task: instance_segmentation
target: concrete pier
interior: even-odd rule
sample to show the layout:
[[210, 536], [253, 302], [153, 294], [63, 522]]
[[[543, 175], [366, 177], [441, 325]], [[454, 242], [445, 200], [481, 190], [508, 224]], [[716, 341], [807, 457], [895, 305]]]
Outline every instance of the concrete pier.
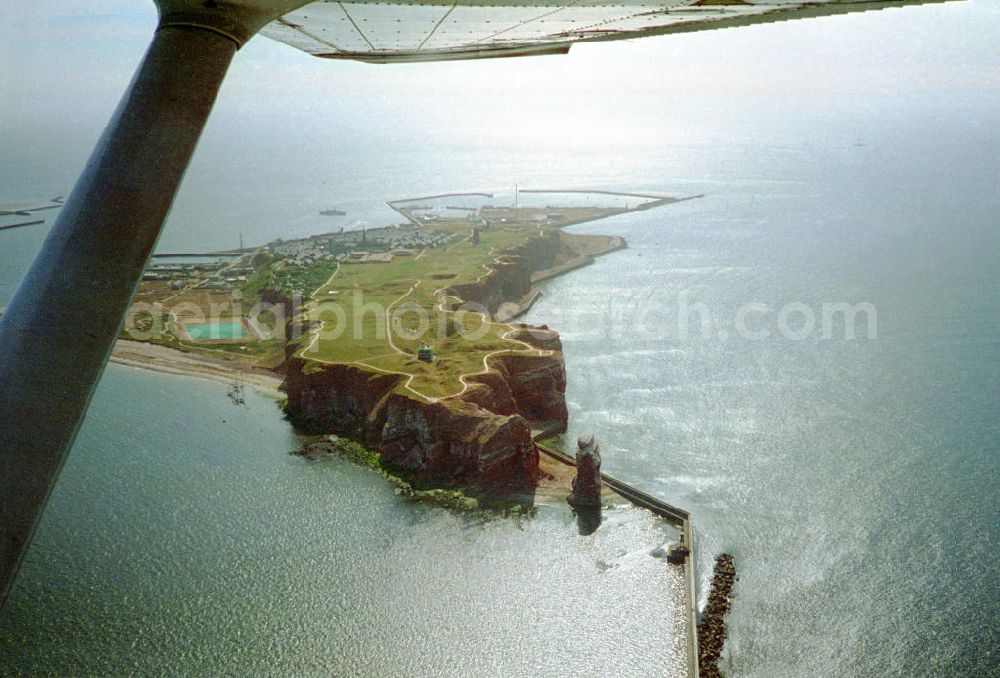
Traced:
[[[687, 552], [679, 566], [683, 568], [685, 580], [685, 601], [688, 655], [688, 678], [700, 678], [698, 659], [699, 655], [697, 624], [697, 604], [695, 583], [694, 532], [689, 512], [669, 504], [601, 472], [600, 476], [602, 484], [611, 488], [622, 497], [635, 505], [648, 510], [672, 524], [681, 528], [681, 544]], [[569, 466], [576, 466], [576, 460], [565, 454], [535, 442], [540, 453]]]

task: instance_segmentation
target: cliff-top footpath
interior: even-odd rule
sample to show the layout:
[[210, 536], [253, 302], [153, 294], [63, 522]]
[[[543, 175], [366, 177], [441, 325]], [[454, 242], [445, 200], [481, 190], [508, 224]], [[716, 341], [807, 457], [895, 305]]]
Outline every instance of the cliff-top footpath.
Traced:
[[[289, 418], [308, 431], [348, 436], [379, 452], [386, 461], [428, 484], [467, 487], [482, 492], [510, 492], [534, 487], [539, 480], [538, 455], [532, 440], [532, 429], [543, 428], [554, 433], [565, 431], [568, 416], [565, 401], [566, 377], [558, 332], [510, 322], [504, 325], [504, 337], [513, 344], [509, 350], [491, 351], [474, 374], [462, 375], [462, 386], [453, 397], [427, 397], [404, 387], [411, 381], [405, 372], [392, 373], [375, 370], [363, 363], [323, 364], [309, 358], [299, 344], [289, 344], [283, 388], [287, 395]], [[473, 282], [453, 285], [441, 292], [449, 299], [448, 309], [471, 302], [491, 317], [506, 303], [516, 302], [532, 291], [531, 274], [556, 264], [560, 258], [579, 258], [579, 250], [569, 250], [556, 230], [499, 253], [490, 269]]]

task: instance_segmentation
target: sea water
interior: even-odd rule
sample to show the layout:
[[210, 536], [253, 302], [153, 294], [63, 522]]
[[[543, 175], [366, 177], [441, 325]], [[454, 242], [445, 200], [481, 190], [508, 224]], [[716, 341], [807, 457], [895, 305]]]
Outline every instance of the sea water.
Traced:
[[[576, 227], [574, 231], [624, 235], [631, 247], [549, 283], [527, 319], [562, 331], [569, 385], [570, 433], [595, 432], [601, 442], [606, 470], [694, 513], [702, 603], [715, 553], [732, 552], [739, 572], [723, 665], [731, 676], [991, 675], [996, 668], [1000, 395], [998, 144], [990, 126], [933, 116], [923, 120], [798, 120], [778, 130], [729, 125], [675, 133], [589, 136], [479, 134], [475, 125], [430, 145], [386, 118], [330, 153], [315, 154], [315, 135], [282, 132], [272, 172], [237, 160], [270, 136], [232, 145], [220, 129], [206, 135], [160, 245], [166, 252], [233, 247], [241, 230], [249, 243], [331, 229], [314, 211], [332, 203], [347, 210], [346, 226], [391, 222], [384, 199], [457, 190], [493, 190], [510, 202], [515, 179], [524, 187], [657, 191], [701, 199]], [[677, 581], [643, 550], [659, 536], [642, 513], [624, 512], [587, 539], [579, 536], [566, 510], [518, 521], [471, 518], [403, 502], [376, 476], [333, 459], [311, 464], [285, 454], [297, 441], [272, 401], [252, 396], [244, 410], [226, 400], [225, 386], [111, 367], [101, 386], [2, 621], [2, 672], [127, 673], [174, 667], [183, 672], [543, 675], [575, 674], [580, 663], [614, 675], [649, 675], [677, 652]], [[0, 304], [7, 300], [45, 232], [28, 228], [0, 235]], [[823, 303], [871, 304], [878, 314], [874, 337], [862, 318], [852, 341], [838, 323], [827, 338], [821, 326]], [[62, 175], [36, 175], [10, 199], [65, 192]], [[762, 304], [744, 318], [753, 338], [741, 337], [735, 318], [749, 304]], [[778, 314], [794, 305], [783, 333]]]
[[105, 376], [2, 617], [0, 674], [118, 675], [160, 673], [193, 675], [553, 675], [581, 660], [604, 674], [683, 673], [686, 662], [682, 572], [648, 553], [669, 538], [668, 530], [643, 510], [628, 508], [606, 512], [603, 528], [582, 538], [569, 509], [542, 509], [535, 518], [510, 519], [457, 513], [400, 499], [379, 475], [336, 458], [310, 462], [287, 453], [300, 443], [271, 398], [248, 392], [245, 408], [230, 403], [224, 384], [112, 366]]
[[[723, 668], [731, 676], [997, 676], [998, 526], [1000, 410], [1000, 233], [996, 142], [953, 135], [903, 139], [887, 133], [879, 142], [823, 149], [803, 144], [755, 149], [767, 162], [747, 161], [739, 149], [704, 149], [708, 156], [734, 158], [729, 179], [717, 184], [691, 177], [683, 189], [706, 198], [573, 230], [625, 235], [630, 248], [603, 258], [584, 270], [547, 283], [526, 320], [561, 329], [569, 382], [570, 436], [587, 430], [603, 441], [605, 470], [692, 511], [697, 532], [702, 601], [716, 553], [733, 553], [738, 574]], [[865, 314], [858, 314], [854, 340], [840, 318], [823, 328], [823, 304], [870, 304], [878, 318], [869, 335]], [[737, 332], [738, 312], [752, 303], [757, 310], [744, 317], [748, 337]], [[787, 331], [780, 329], [780, 313], [787, 307]]]

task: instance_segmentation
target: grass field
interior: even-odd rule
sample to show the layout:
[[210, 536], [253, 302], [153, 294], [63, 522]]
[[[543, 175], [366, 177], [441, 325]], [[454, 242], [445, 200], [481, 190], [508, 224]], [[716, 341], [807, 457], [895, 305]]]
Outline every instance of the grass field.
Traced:
[[[201, 285], [197, 277], [178, 292], [162, 281], [144, 282], [135, 301], [157, 309], [165, 334], [145, 341], [184, 346], [191, 350], [210, 350], [170, 331], [177, 322], [200, 322], [203, 316], [231, 322], [248, 313], [265, 288], [287, 295], [302, 292], [306, 301], [301, 317], [315, 322], [317, 329], [304, 338], [299, 356], [323, 364], [348, 363], [407, 376], [400, 388], [430, 400], [454, 396], [468, 388], [467, 378], [489, 368], [489, 357], [506, 352], [546, 354], [520, 341], [505, 338], [512, 328], [509, 324], [494, 322], [472, 310], [448, 310], [463, 301], [445, 292], [451, 286], [474, 282], [506, 251], [538, 235], [551, 233], [563, 225], [611, 216], [621, 210], [594, 207], [578, 208], [493, 208], [489, 213], [493, 226], [479, 229], [479, 244], [470, 242], [471, 226], [466, 217], [444, 218], [422, 225], [429, 231], [447, 231], [455, 236], [444, 245], [394, 257], [390, 263], [321, 262], [308, 266], [295, 266], [258, 252], [253, 265], [256, 271], [234, 291], [214, 289]], [[575, 266], [575, 261], [606, 246], [607, 237], [559, 233], [563, 248], [556, 256], [553, 266]], [[277, 365], [283, 358], [283, 345], [277, 338], [230, 345], [212, 346], [212, 350], [236, 353], [265, 365]], [[257, 318], [268, 331], [278, 331], [282, 325], [272, 311], [266, 310]], [[425, 343], [433, 347], [435, 359], [430, 363], [417, 360], [417, 349]]]
[[[474, 246], [466, 237], [471, 230], [464, 220], [443, 220], [429, 228], [451, 230], [463, 238], [449, 245], [408, 256], [397, 256], [389, 264], [342, 263], [326, 284], [317, 289], [306, 312], [312, 320], [321, 321], [321, 328], [305, 342], [302, 357], [324, 363], [354, 363], [384, 371], [410, 376], [403, 388], [432, 400], [461, 393], [466, 386], [462, 378], [485, 370], [484, 360], [491, 354], [508, 351], [540, 353], [524, 343], [503, 338], [512, 328], [507, 324], [487, 322], [479, 312], [442, 310], [441, 303], [458, 301], [443, 291], [451, 285], [472, 282], [483, 276], [502, 251], [522, 243], [540, 233], [537, 226], [496, 227], [480, 230], [480, 243]], [[432, 345], [436, 354], [433, 364], [417, 360], [416, 352], [422, 342]]]

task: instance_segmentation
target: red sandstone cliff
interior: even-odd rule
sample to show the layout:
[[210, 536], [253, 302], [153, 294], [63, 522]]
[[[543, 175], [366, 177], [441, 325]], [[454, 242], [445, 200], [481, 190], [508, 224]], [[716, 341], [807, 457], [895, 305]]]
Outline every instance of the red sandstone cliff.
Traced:
[[508, 353], [495, 356], [490, 360], [491, 372], [469, 378], [470, 382], [481, 383], [481, 387], [468, 390], [461, 398], [492, 411], [503, 414], [518, 414], [530, 422], [535, 427], [565, 431], [568, 415], [565, 401], [566, 375], [558, 333], [547, 328], [538, 328], [521, 325], [519, 330], [509, 337], [543, 350], [552, 351], [550, 355], [539, 356], [517, 353]]
[[[357, 440], [380, 453], [386, 461], [409, 472], [418, 478], [436, 484], [456, 484], [486, 490], [517, 489], [534, 486], [538, 477], [538, 454], [532, 443], [529, 421], [519, 414], [488, 409], [487, 404], [455, 399], [431, 403], [395, 391], [404, 378], [398, 375], [375, 373], [348, 364], [320, 365], [292, 357], [288, 360], [284, 387], [288, 395], [288, 413], [294, 421], [312, 430], [343, 435]], [[521, 390], [505, 387], [508, 393]], [[510, 400], [517, 409], [517, 400]]]
[[[376, 372], [348, 364], [322, 365], [293, 356], [298, 346], [289, 344], [284, 385], [288, 398], [288, 414], [295, 422], [317, 432], [334, 433], [350, 437], [379, 452], [386, 461], [434, 484], [453, 484], [493, 491], [533, 487], [538, 481], [538, 455], [531, 438], [531, 427], [543, 427], [551, 431], [565, 431], [568, 416], [564, 396], [566, 377], [558, 334], [552, 330], [521, 325], [511, 337], [551, 353], [539, 357], [515, 352], [496, 355], [490, 361], [491, 371], [468, 379], [478, 385], [457, 398], [431, 403], [398, 391], [404, 376]], [[531, 289], [530, 273], [551, 265], [561, 245], [557, 232], [550, 236], [534, 238], [505, 254], [503, 260], [477, 282], [455, 286], [451, 291], [464, 300], [481, 303], [493, 313], [502, 302], [517, 300]]]
[[546, 235], [533, 236], [521, 245], [504, 251], [488, 272], [477, 281], [452, 286], [449, 292], [466, 302], [482, 305], [493, 315], [503, 302], [517, 302], [530, 292], [532, 285], [530, 276], [533, 272], [553, 266], [562, 247], [562, 242], [558, 231], [553, 230]]

